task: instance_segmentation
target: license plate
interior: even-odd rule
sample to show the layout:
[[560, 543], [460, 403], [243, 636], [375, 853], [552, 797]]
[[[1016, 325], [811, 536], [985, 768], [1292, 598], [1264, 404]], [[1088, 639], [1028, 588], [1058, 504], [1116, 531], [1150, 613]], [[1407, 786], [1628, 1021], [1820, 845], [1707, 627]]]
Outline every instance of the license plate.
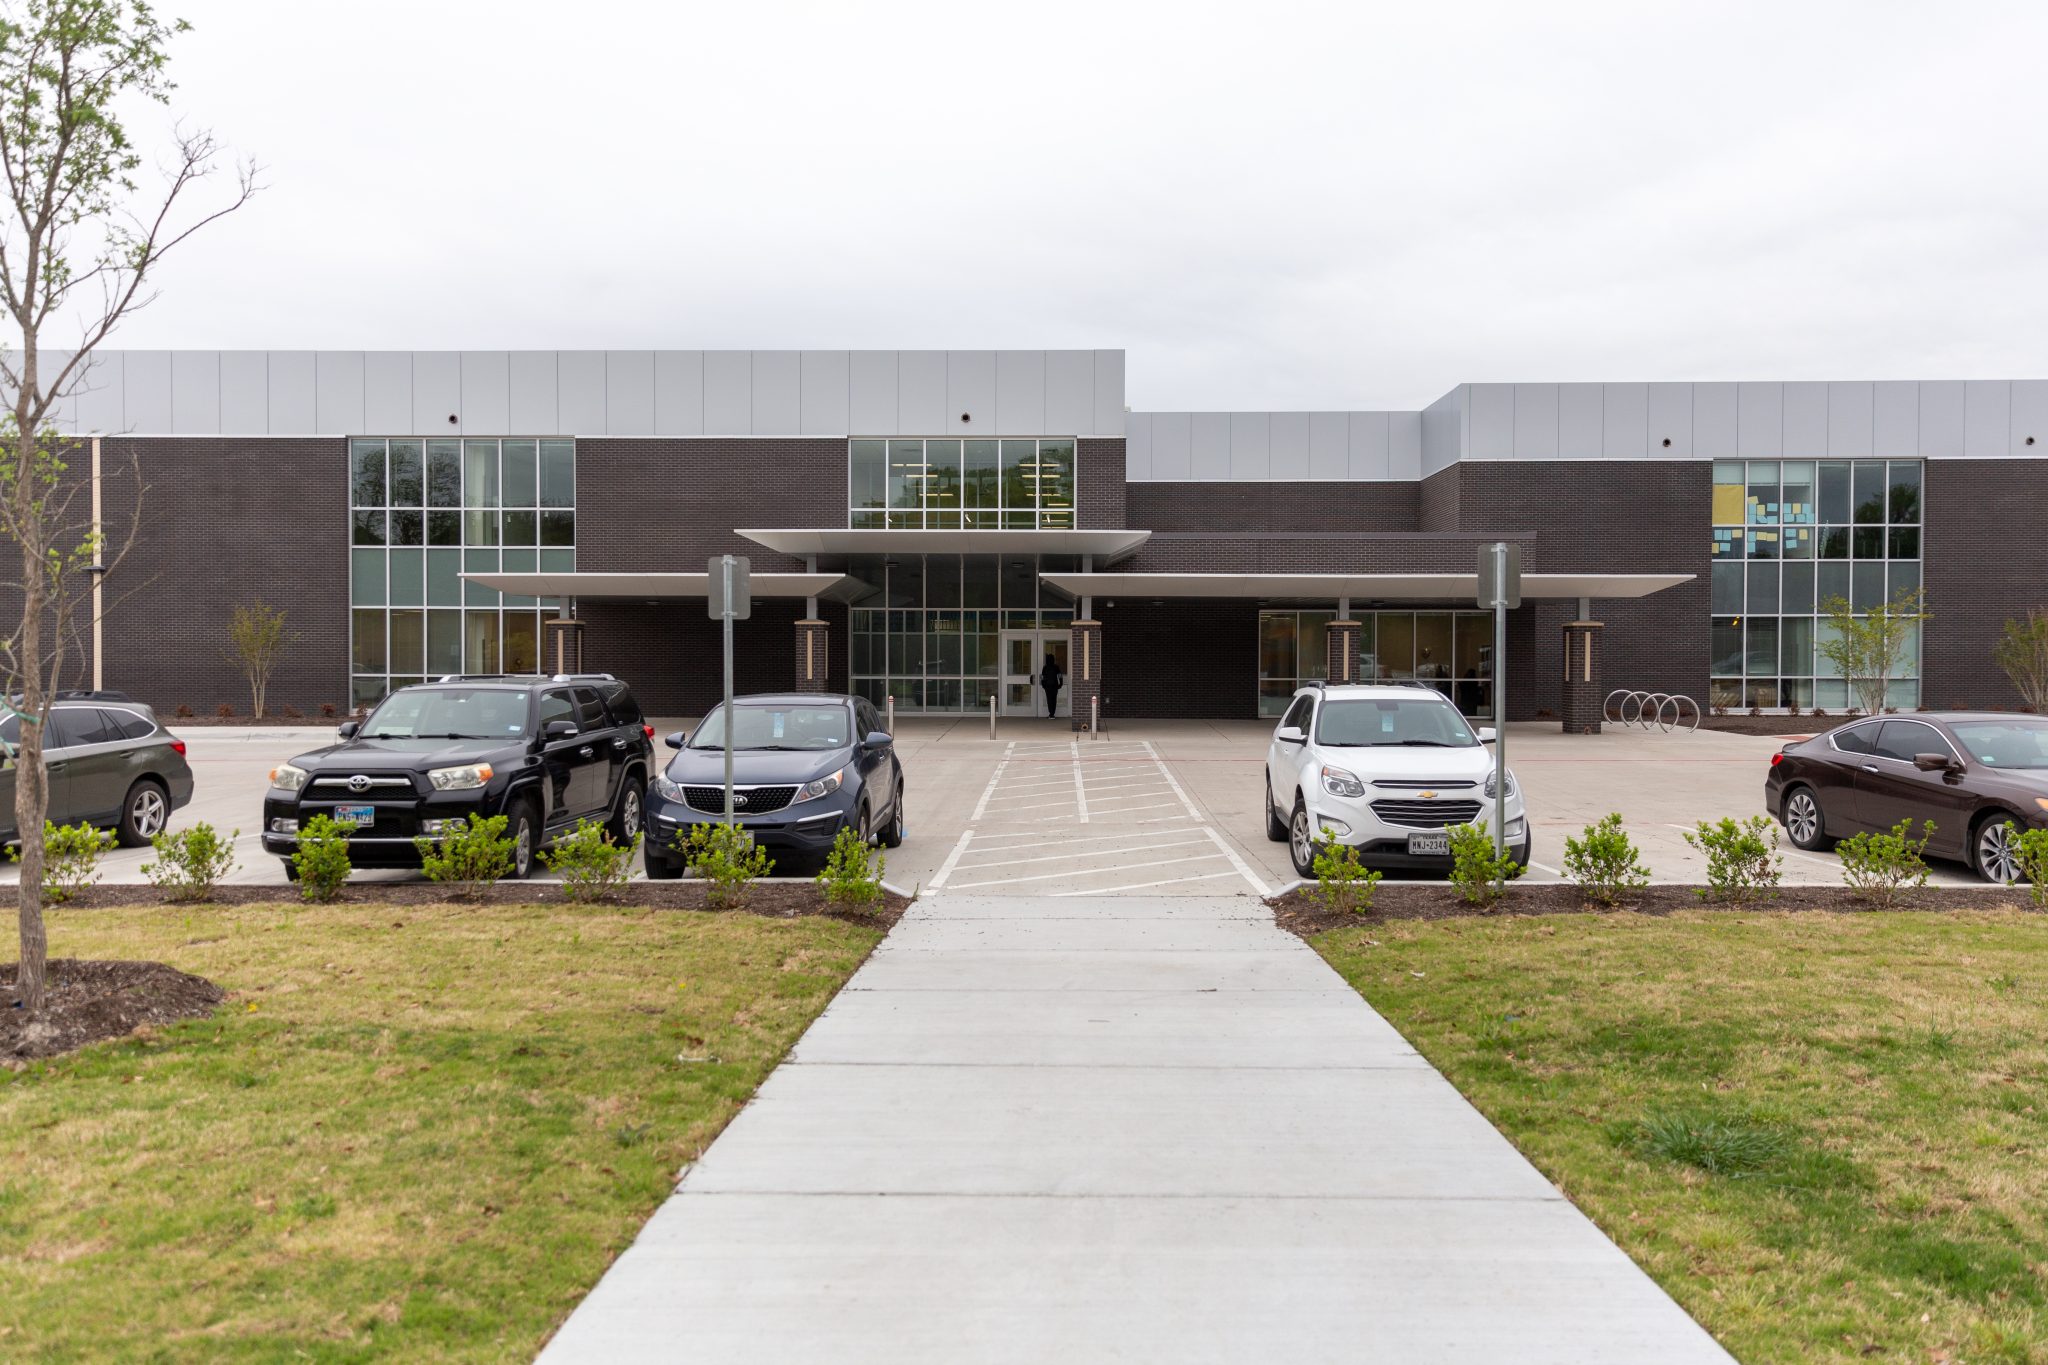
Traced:
[[333, 818], [338, 822], [352, 823], [358, 826], [368, 826], [374, 824], [377, 810], [371, 805], [339, 805], [335, 809]]
[[1407, 850], [1411, 856], [1441, 856], [1448, 855], [1448, 836], [1446, 832], [1413, 832], [1408, 835]]

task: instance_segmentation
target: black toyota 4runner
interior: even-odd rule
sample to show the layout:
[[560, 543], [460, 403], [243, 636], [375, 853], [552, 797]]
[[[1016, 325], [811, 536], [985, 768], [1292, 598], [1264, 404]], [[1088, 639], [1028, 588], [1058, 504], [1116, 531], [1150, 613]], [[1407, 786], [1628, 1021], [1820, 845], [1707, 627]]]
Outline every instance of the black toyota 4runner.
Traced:
[[421, 861], [414, 837], [435, 837], [466, 823], [470, 814], [507, 815], [517, 879], [530, 875], [538, 849], [585, 818], [605, 820], [617, 840], [628, 843], [641, 828], [653, 733], [628, 687], [608, 674], [539, 676], [454, 676], [393, 691], [364, 720], [339, 727], [340, 743], [293, 758], [272, 771], [263, 811], [262, 847], [283, 859], [290, 877], [301, 823], [319, 815], [354, 823], [348, 839], [352, 864], [361, 867], [418, 867]]

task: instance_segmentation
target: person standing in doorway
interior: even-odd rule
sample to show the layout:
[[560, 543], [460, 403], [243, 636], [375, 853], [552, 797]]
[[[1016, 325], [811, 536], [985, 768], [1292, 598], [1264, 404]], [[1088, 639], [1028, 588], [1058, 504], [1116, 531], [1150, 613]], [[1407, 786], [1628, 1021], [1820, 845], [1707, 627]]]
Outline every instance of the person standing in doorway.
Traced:
[[1045, 693], [1048, 717], [1056, 716], [1057, 708], [1057, 696], [1063, 685], [1064, 675], [1051, 652], [1047, 651], [1040, 677], [1041, 685]]

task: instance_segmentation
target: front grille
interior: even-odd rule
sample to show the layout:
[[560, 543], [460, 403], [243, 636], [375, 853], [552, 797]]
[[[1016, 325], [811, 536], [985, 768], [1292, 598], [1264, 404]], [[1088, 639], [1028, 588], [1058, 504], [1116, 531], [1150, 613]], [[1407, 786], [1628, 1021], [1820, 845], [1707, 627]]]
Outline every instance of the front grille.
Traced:
[[1481, 809], [1481, 803], [1471, 800], [1455, 800], [1451, 801], [1386, 799], [1371, 803], [1372, 812], [1384, 823], [1408, 828], [1435, 829], [1451, 825], [1471, 822]]
[[[362, 793], [402, 790], [410, 793], [415, 790], [414, 782], [410, 777], [398, 775], [360, 775], [366, 779], [367, 785], [362, 788]], [[353, 776], [322, 776], [313, 778], [309, 785], [314, 788], [343, 792], [352, 791]]]
[[[754, 814], [781, 810], [789, 804], [797, 789], [793, 786], [734, 788], [734, 814]], [[722, 815], [724, 811], [724, 787], [684, 787], [686, 801], [692, 809], [702, 812]]]
[[1413, 780], [1376, 779], [1370, 784], [1377, 788], [1396, 790], [1468, 790], [1478, 785], [1475, 781], [1459, 780], [1431, 781]]

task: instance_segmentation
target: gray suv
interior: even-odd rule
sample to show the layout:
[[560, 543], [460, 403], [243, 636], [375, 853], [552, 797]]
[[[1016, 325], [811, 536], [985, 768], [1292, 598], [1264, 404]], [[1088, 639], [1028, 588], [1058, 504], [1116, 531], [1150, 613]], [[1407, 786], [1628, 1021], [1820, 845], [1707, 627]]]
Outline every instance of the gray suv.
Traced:
[[[120, 845], [139, 848], [164, 829], [172, 811], [190, 802], [194, 785], [184, 743], [161, 725], [147, 706], [103, 693], [87, 698], [59, 698], [52, 705], [51, 728], [44, 750], [49, 786], [48, 820], [60, 825], [86, 823], [115, 830]], [[21, 717], [10, 713], [0, 724], [0, 843], [15, 843], [15, 749], [20, 737]]]

